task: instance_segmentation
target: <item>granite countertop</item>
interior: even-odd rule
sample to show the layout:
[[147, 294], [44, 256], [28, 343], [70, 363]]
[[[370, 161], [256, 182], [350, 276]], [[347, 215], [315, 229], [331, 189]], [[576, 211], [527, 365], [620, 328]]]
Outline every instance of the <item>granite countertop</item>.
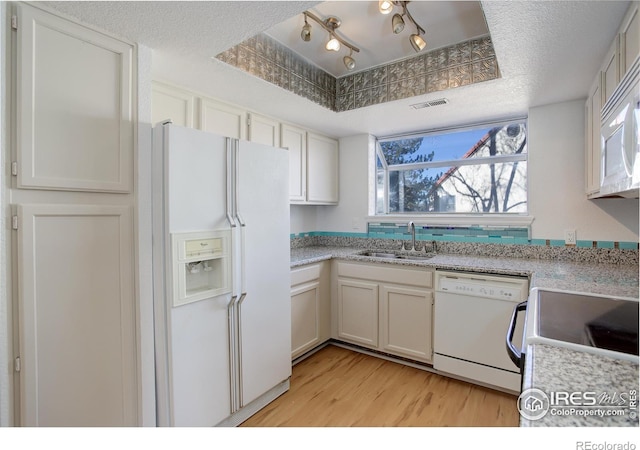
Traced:
[[[591, 263], [537, 259], [506, 258], [452, 254], [439, 254], [425, 261], [385, 260], [358, 255], [364, 248], [319, 246], [291, 249], [291, 268], [324, 260], [337, 259], [431, 268], [442, 270], [465, 270], [483, 273], [525, 276], [530, 277], [530, 288], [536, 287], [634, 298], [638, 299], [638, 265]], [[626, 400], [626, 408], [617, 404], [607, 409], [624, 409], [624, 415], [600, 415], [595, 411], [592, 416], [582, 412], [566, 415], [550, 410], [543, 418], [535, 420], [521, 419], [521, 426], [638, 426], [637, 410], [629, 410], [629, 396], [638, 394], [638, 365], [630, 362], [613, 359], [603, 356], [542, 344], [527, 346], [522, 389], [536, 388], [546, 392], [596, 392], [597, 397], [607, 396], [615, 401], [621, 393]], [[583, 412], [585, 407], [575, 408]]]

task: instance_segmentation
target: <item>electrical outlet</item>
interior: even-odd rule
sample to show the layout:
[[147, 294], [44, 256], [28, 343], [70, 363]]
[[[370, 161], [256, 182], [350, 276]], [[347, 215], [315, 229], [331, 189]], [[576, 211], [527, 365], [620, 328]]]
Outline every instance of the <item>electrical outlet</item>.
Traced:
[[576, 230], [574, 229], [567, 229], [569, 230], [565, 230], [565, 244], [568, 245], [576, 245]]

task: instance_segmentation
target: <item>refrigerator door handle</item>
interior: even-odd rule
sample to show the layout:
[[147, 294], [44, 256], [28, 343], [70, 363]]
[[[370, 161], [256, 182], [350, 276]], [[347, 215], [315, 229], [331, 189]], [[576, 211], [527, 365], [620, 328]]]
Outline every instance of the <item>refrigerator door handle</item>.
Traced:
[[233, 218], [232, 211], [233, 180], [232, 165], [233, 167], [232, 146], [232, 138], [225, 138], [226, 156], [226, 217], [229, 223], [230, 227], [235, 228], [236, 224]]
[[241, 227], [245, 227], [246, 225], [240, 213], [239, 192], [240, 181], [239, 160], [239, 141], [236, 139], [234, 139], [235, 153], [235, 187], [234, 191], [235, 197], [235, 215], [238, 221], [238, 223]]
[[239, 408], [244, 407], [243, 392], [243, 379], [242, 356], [242, 314], [241, 310], [242, 304], [246, 297], [248, 293], [244, 292], [240, 295], [240, 299], [238, 301], [237, 316], [238, 340], [237, 344], [238, 360], [238, 369], [239, 391]]
[[229, 370], [230, 380], [230, 403], [231, 409], [230, 413], [232, 414], [239, 409], [238, 405], [236, 404], [237, 392], [236, 377], [237, 369], [236, 365], [237, 357], [235, 353], [236, 330], [234, 309], [238, 297], [237, 295], [233, 295], [227, 307], [228, 316], [229, 350], [228, 358], [230, 371]]

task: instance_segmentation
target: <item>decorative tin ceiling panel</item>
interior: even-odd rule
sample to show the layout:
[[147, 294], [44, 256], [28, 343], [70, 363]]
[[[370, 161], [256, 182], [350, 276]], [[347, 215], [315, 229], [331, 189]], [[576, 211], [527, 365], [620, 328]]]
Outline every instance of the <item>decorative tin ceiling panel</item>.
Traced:
[[368, 70], [336, 78], [303, 59], [265, 34], [260, 34], [218, 55], [218, 59], [264, 80], [297, 94], [336, 112], [345, 111], [426, 94], [499, 78], [500, 74], [491, 38], [487, 36], [463, 42]]

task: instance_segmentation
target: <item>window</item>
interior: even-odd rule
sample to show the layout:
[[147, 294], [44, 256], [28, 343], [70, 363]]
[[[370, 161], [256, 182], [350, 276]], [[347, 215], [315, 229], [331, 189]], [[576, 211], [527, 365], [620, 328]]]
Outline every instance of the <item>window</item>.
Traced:
[[379, 139], [376, 154], [376, 214], [385, 214], [472, 213], [527, 214], [527, 151], [526, 120], [414, 135], [402, 137]]

